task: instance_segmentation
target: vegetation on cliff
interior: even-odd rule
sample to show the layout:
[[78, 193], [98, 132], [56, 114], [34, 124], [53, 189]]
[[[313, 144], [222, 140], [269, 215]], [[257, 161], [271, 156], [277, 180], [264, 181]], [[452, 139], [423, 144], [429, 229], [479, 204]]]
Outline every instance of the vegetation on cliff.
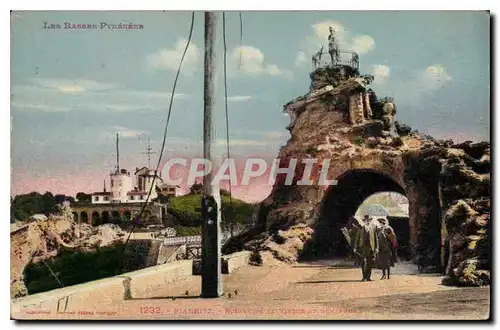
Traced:
[[[198, 193], [190, 194], [171, 198], [168, 208], [168, 212], [176, 219], [174, 221], [176, 225], [186, 227], [197, 227], [201, 226], [203, 219], [201, 212], [201, 203], [202, 195]], [[235, 198], [230, 199], [227, 193], [221, 194], [222, 210], [222, 230], [230, 230], [231, 225], [236, 226], [245, 226], [251, 220], [257, 206]]]

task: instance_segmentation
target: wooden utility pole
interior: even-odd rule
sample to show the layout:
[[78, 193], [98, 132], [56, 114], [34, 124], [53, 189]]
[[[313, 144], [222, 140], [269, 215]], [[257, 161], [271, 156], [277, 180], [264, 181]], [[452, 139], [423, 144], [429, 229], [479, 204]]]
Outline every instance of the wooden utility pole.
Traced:
[[[202, 285], [201, 296], [207, 298], [213, 298], [222, 296], [221, 255], [220, 237], [221, 233], [220, 227], [221, 219], [220, 204], [219, 191], [213, 191], [219, 187], [212, 187], [213, 170], [203, 178], [203, 189], [202, 210], [203, 214], [202, 251]], [[216, 56], [215, 51], [215, 41], [217, 18], [215, 12], [205, 12], [205, 33], [204, 80], [204, 159], [212, 162], [211, 150], [214, 143], [214, 128], [212, 124], [212, 114], [214, 103], [214, 88]]]

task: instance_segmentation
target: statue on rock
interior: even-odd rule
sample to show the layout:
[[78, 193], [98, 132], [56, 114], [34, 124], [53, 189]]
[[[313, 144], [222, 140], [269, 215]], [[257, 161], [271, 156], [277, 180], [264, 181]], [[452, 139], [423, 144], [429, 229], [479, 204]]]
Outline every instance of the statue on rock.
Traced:
[[330, 34], [328, 37], [328, 42], [329, 52], [331, 59], [333, 65], [337, 64], [339, 57], [339, 50], [336, 41], [334, 29], [330, 26], [329, 28]]

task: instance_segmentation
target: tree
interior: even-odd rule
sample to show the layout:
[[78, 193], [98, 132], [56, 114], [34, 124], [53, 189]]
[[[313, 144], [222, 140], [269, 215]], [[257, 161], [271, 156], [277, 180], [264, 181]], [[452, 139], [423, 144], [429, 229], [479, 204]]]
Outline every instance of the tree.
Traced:
[[54, 196], [54, 198], [56, 205], [61, 204], [66, 201], [68, 201], [72, 204], [76, 203], [75, 202], [75, 199], [71, 196], [67, 196], [63, 194], [58, 194]]
[[249, 204], [239, 200], [236, 200], [231, 203], [227, 201], [223, 201], [222, 206], [222, 216], [221, 229], [224, 231], [230, 231], [232, 236], [234, 234], [234, 230], [245, 226], [251, 223], [252, 217], [256, 209], [255, 204]]
[[51, 192], [45, 192], [43, 195], [37, 192], [32, 192], [28, 194], [17, 195], [11, 199], [11, 222], [17, 220], [23, 221], [28, 219], [31, 216], [35, 214], [45, 214], [46, 216], [58, 212], [58, 205], [66, 201], [72, 203], [76, 202], [72, 196], [67, 196], [63, 194], [58, 194], [54, 196]]
[[191, 186], [189, 194], [192, 195], [198, 194], [202, 194], [203, 192], [203, 185], [200, 183], [195, 183]]
[[78, 203], [91, 203], [91, 195], [83, 192], [79, 192], [76, 194], [76, 198], [78, 201]]
[[376, 78], [372, 75], [369, 74], [362, 76], [363, 81], [366, 86], [370, 85], [374, 80]]

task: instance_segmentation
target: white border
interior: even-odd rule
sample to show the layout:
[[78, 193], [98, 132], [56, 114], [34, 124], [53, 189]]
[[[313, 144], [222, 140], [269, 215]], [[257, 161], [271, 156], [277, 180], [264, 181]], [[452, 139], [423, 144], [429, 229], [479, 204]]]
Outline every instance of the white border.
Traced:
[[[143, 0], [130, 3], [126, 3], [122, 0], [90, 0], [82, 1], [30, 0], [9, 1], [0, 2], [2, 17], [1, 33], [3, 49], [1, 53], [6, 74], [2, 76], [3, 104], [1, 115], [4, 117], [0, 120], [2, 137], [0, 141], [3, 154], [1, 165], [2, 175], [2, 180], [0, 200], [3, 206], [1, 210], [10, 210], [8, 201], [10, 196], [10, 103], [10, 9], [19, 10], [229, 10], [358, 10], [490, 10], [495, 14], [499, 1], [488, 0], [462, 1], [444, 1], [422, 0], [414, 2], [405, 1], [387, 0], [328, 1], [322, 0], [293, 1], [287, 0], [254, 0], [246, 2], [217, 0], [205, 1], [196, 0], [170, 1], [157, 1]], [[8, 283], [10, 279], [10, 275], [5, 266], [1, 273], [2, 279], [2, 326], [11, 327], [15, 324], [10, 320], [10, 295]], [[414, 323], [415, 327], [436, 328], [451, 327], [456, 328], [463, 327], [472, 327], [476, 325], [464, 322], [463, 324], [453, 324], [449, 325], [439, 324], [432, 325], [428, 324]], [[1, 242], [4, 255], [3, 261], [10, 260], [10, 241], [5, 237]], [[177, 326], [199, 328], [199, 323], [194, 324], [182, 323], [172, 324], [156, 323], [162, 327], [173, 327]], [[397, 327], [410, 324], [366, 324], [367, 327]], [[72, 327], [80, 327], [88, 324], [77, 324], [60, 323], [55, 326]], [[5, 233], [10, 232], [7, 228], [8, 214], [4, 212]], [[122, 323], [107, 325], [113, 327], [122, 327], [128, 325]], [[143, 324], [131, 323], [132, 328], [141, 327]], [[361, 324], [346, 324], [350, 327], [359, 328]], [[251, 326], [253, 324], [237, 324], [243, 328]], [[339, 327], [345, 324], [335, 323], [329, 326]], [[40, 323], [46, 326], [53, 328], [54, 324]], [[219, 327], [220, 323], [204, 326]], [[498, 95], [498, 85], [492, 93]], [[498, 249], [495, 249], [494, 257], [498, 255]], [[306, 324], [294, 324], [303, 328]], [[498, 34], [494, 39], [498, 43]], [[498, 117], [495, 123], [498, 128]], [[499, 306], [497, 301], [493, 306]], [[493, 202], [497, 202], [497, 195]], [[496, 141], [491, 140], [494, 146]], [[494, 171], [498, 173], [496, 166]]]

